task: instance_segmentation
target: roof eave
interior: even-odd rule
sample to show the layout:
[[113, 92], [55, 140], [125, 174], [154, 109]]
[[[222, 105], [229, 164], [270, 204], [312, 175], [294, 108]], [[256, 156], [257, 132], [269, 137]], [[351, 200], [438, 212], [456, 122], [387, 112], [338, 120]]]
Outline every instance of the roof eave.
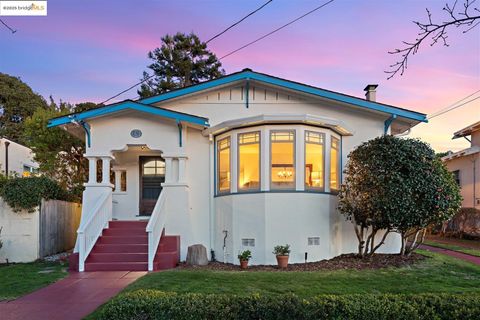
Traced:
[[247, 80], [257, 81], [303, 93], [321, 97], [376, 111], [388, 114], [394, 114], [400, 117], [415, 120], [421, 122], [428, 122], [425, 114], [417, 112], [359, 98], [331, 91], [284, 79], [279, 78], [265, 74], [259, 73], [249, 70], [238, 72], [219, 78], [176, 90], [152, 97], [139, 100], [139, 102], [146, 104], [153, 104], [197, 93], [201, 91], [207, 90], [221, 86], [227, 85], [238, 81]]
[[200, 117], [193, 115], [182, 113], [166, 109], [144, 104], [129, 100], [127, 100], [120, 103], [109, 105], [99, 108], [88, 110], [80, 113], [76, 113], [54, 118], [49, 120], [47, 127], [53, 127], [63, 125], [70, 123], [78, 123], [86, 120], [129, 109], [144, 112], [171, 119], [180, 122], [185, 122], [204, 127], [209, 127], [208, 119], [206, 118]]

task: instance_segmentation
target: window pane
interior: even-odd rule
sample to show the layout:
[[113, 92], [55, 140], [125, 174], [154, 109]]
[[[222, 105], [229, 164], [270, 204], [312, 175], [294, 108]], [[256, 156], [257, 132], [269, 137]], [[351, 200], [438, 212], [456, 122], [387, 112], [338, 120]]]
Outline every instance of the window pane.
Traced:
[[230, 190], [230, 138], [226, 138], [218, 141], [218, 155], [217, 159], [218, 163], [218, 170], [217, 174], [218, 178], [218, 191], [223, 192]]
[[144, 165], [144, 167], [149, 167], [153, 168], [152, 167], [154, 168], [156, 165], [156, 161], [154, 160], [153, 160], [146, 162]]
[[336, 138], [332, 137], [331, 139], [331, 143], [330, 156], [331, 160], [330, 181], [330, 188], [333, 190], [338, 190], [339, 188], [340, 183], [339, 178], [340, 180], [340, 161], [339, 144], [339, 140]]
[[307, 188], [324, 188], [324, 169], [323, 134], [311, 132], [306, 131], [305, 158], [305, 184]]
[[155, 167], [144, 167], [143, 172], [144, 175], [155, 175], [156, 171], [155, 172]]
[[126, 171], [122, 171], [121, 173], [121, 177], [120, 182], [121, 183], [120, 188], [122, 190], [119, 190], [124, 192], [127, 191], [127, 178]]
[[295, 160], [294, 139], [294, 131], [283, 131], [281, 132], [271, 132], [271, 185], [272, 189], [290, 188], [294, 188], [295, 177], [294, 158]]
[[258, 132], [255, 133], [239, 134], [238, 159], [238, 186], [240, 190], [244, 190], [259, 189], [260, 185], [260, 137]]
[[239, 137], [239, 144], [241, 144], [254, 143], [259, 142], [259, 132], [253, 132], [255, 133], [250, 133], [240, 134]]

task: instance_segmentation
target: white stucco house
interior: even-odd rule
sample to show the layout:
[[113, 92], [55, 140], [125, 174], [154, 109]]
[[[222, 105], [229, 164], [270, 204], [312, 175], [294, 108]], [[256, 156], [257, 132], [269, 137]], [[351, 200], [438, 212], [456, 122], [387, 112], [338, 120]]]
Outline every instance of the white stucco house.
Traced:
[[442, 160], [453, 174], [457, 182], [461, 188], [461, 194], [463, 199], [462, 203], [462, 207], [480, 208], [480, 132], [480, 120], [454, 133], [452, 139], [464, 138], [470, 143], [470, 147], [456, 152], [451, 152], [442, 158]]
[[[291, 244], [290, 263], [304, 262], [306, 252], [308, 261], [331, 258], [344, 253], [355, 252], [357, 243], [352, 227], [337, 211], [337, 193], [342, 180], [342, 169], [351, 150], [363, 142], [384, 134], [400, 134], [426, 119], [424, 114], [376, 102], [374, 85], [366, 86], [366, 99], [350, 96], [245, 69], [217, 79], [137, 101], [128, 100], [79, 113], [51, 119], [49, 127], [60, 126], [85, 140], [87, 147], [85, 156], [90, 160], [90, 174], [83, 197], [83, 208], [76, 249], [79, 270], [153, 270], [174, 266], [178, 259], [185, 259], [188, 246], [202, 243], [208, 250], [209, 258], [236, 264], [239, 251], [246, 249], [252, 250], [252, 264], [275, 264], [273, 246], [281, 244]], [[400, 240], [394, 233], [387, 237], [383, 252], [398, 252]], [[102, 170], [102, 179], [97, 182], [97, 171]]]
[[15, 142], [6, 138], [0, 138], [0, 172], [3, 174], [14, 174], [20, 176], [29, 176], [32, 174], [38, 172], [39, 164], [32, 159], [34, 159], [34, 155], [31, 149], [25, 146]]

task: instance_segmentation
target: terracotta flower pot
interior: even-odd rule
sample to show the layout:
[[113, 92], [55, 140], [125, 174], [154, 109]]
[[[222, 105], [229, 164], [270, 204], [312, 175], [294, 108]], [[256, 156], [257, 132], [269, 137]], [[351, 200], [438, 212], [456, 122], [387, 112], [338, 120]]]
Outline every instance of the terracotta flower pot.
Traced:
[[289, 255], [277, 255], [276, 257], [279, 268], [283, 268], [281, 269], [287, 268], [288, 264]]
[[247, 269], [248, 267], [248, 262], [250, 261], [246, 260], [240, 260], [240, 265], [241, 269]]

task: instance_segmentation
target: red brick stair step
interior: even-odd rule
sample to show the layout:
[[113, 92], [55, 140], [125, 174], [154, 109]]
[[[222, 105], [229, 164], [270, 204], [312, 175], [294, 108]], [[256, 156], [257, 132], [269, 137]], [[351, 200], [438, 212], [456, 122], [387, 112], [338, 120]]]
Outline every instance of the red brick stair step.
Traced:
[[[144, 221], [111, 221], [108, 228], [103, 230], [102, 235], [93, 248], [85, 263], [85, 271], [144, 271], [148, 270], [148, 236], [145, 230], [148, 222]], [[167, 236], [163, 235], [159, 244], [154, 260], [154, 270], [160, 270], [174, 268], [179, 261], [180, 255], [180, 236]]]

